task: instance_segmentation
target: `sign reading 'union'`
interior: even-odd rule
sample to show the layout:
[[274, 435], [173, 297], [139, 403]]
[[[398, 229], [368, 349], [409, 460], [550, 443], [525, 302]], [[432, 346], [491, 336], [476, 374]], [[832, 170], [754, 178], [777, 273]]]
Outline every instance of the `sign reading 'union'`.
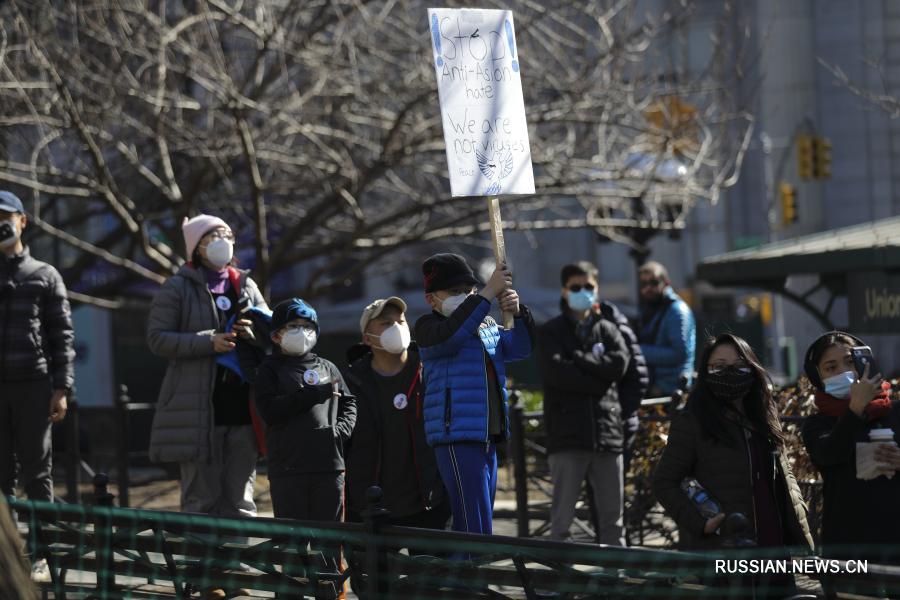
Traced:
[[855, 333], [900, 333], [900, 272], [871, 271], [848, 274], [848, 305], [850, 328]]

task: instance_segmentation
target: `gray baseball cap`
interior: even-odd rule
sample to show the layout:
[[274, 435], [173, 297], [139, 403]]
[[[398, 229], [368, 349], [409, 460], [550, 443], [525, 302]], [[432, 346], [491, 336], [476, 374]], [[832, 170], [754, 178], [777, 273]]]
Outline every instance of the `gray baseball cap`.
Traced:
[[383, 312], [386, 307], [391, 305], [396, 307], [404, 314], [407, 309], [407, 305], [400, 297], [392, 296], [386, 299], [377, 299], [367, 306], [364, 310], [360, 320], [360, 329], [363, 334], [369, 322], [377, 317]]

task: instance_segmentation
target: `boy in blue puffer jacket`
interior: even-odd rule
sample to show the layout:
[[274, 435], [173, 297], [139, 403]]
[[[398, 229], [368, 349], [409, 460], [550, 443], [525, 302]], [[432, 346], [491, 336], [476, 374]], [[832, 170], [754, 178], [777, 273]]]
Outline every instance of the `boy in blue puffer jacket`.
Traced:
[[[519, 304], [518, 295], [511, 287], [512, 275], [505, 265], [498, 266], [485, 287], [476, 294], [477, 279], [463, 257], [455, 254], [436, 254], [423, 263], [425, 295], [434, 312], [419, 319], [414, 329], [424, 368], [425, 385], [424, 417], [427, 442], [434, 448], [441, 476], [450, 496], [454, 531], [491, 534], [494, 497], [496, 489], [497, 462], [495, 444], [505, 440], [509, 430], [505, 369], [505, 363], [526, 358], [531, 353], [535, 337], [533, 320], [527, 308]], [[499, 300], [500, 309], [515, 314], [515, 326], [511, 331], [500, 327], [489, 314], [494, 298]]]

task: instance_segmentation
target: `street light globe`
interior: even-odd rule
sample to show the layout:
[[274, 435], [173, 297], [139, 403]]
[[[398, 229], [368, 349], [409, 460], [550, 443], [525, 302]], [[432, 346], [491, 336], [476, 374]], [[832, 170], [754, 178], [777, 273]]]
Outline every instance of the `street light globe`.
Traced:
[[677, 158], [670, 156], [661, 159], [660, 156], [640, 151], [628, 153], [624, 163], [625, 170], [631, 172], [636, 176], [642, 178], [650, 178], [665, 183], [674, 183], [686, 181], [688, 173], [688, 167]]

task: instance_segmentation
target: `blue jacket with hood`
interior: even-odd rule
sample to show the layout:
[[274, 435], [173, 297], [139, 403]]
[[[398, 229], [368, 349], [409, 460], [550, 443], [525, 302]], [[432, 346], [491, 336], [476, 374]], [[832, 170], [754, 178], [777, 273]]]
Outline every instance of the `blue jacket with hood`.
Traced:
[[433, 312], [419, 319], [415, 327], [415, 335], [424, 367], [424, 377], [426, 388], [423, 411], [427, 441], [431, 446], [460, 442], [489, 442], [488, 374], [486, 360], [491, 360], [496, 373], [502, 399], [502, 436], [507, 438], [509, 428], [507, 403], [505, 363], [526, 358], [530, 355], [535, 337], [534, 322], [529, 310], [523, 305], [512, 330], [505, 330], [488, 314], [492, 304], [484, 297], [476, 294], [468, 297], [449, 317]]
[[682, 375], [686, 376], [690, 385], [694, 368], [696, 345], [696, 324], [691, 309], [674, 291], [671, 287], [667, 287], [664, 292], [661, 304], [651, 313], [643, 315], [644, 323], [639, 333], [640, 347], [649, 370], [651, 386], [656, 385], [662, 394], [668, 395], [678, 388], [679, 380]]

